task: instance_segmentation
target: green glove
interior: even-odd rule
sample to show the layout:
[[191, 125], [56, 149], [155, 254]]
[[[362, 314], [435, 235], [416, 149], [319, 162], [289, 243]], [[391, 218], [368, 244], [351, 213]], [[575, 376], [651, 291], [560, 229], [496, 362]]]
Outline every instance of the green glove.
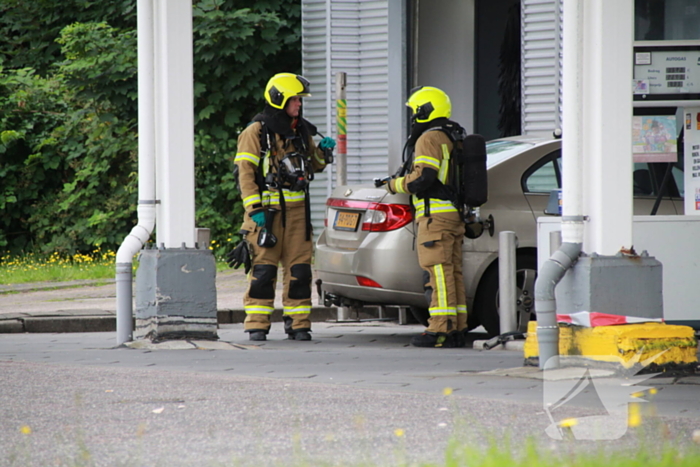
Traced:
[[319, 148], [323, 150], [327, 149], [331, 149], [331, 150], [335, 148], [336, 144], [335, 140], [333, 138], [326, 136], [321, 140], [319, 144]]
[[251, 215], [252, 220], [256, 223], [258, 227], [262, 227], [265, 225], [266, 219], [265, 212], [263, 211], [258, 211]]

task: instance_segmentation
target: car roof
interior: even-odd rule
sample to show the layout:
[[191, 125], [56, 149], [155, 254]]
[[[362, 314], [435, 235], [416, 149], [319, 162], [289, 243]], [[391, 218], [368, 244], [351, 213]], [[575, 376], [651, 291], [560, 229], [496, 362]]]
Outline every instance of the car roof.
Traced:
[[[556, 147], [560, 146], [561, 140], [554, 138], [537, 136], [522, 135], [495, 139], [487, 142], [487, 149], [488, 156], [487, 161], [487, 168], [490, 169], [514, 158], [519, 157], [524, 153], [528, 153], [534, 149], [537, 152], [541, 152], [536, 148], [544, 146]], [[492, 146], [489, 150], [488, 146]]]
[[532, 135], [518, 135], [508, 137], [500, 138], [488, 141], [487, 143], [494, 141], [509, 141], [518, 142], [529, 143], [537, 145], [541, 144], [550, 143], [559, 140], [560, 138], [547, 137]]

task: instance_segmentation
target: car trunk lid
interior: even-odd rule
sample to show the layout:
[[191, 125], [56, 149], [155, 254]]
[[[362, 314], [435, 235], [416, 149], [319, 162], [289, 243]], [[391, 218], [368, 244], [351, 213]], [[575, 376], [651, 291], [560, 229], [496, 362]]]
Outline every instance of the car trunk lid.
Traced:
[[379, 188], [363, 186], [342, 186], [335, 189], [331, 197], [327, 200], [326, 207], [325, 232], [327, 245], [331, 247], [352, 250], [357, 249], [368, 235], [374, 232], [382, 232], [395, 230], [404, 226], [411, 222], [414, 217], [406, 195], [391, 195], [383, 188]]

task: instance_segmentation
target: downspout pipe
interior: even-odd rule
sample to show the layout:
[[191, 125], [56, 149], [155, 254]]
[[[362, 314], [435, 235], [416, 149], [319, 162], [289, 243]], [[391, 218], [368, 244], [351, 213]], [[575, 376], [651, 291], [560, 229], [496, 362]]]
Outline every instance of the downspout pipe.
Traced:
[[559, 367], [558, 351], [559, 339], [559, 331], [556, 316], [556, 309], [555, 288], [566, 272], [570, 268], [580, 255], [582, 247], [581, 243], [564, 242], [561, 246], [543, 265], [538, 274], [535, 286], [535, 306], [537, 318], [537, 338], [539, 349], [539, 369], [550, 369]]
[[138, 66], [138, 194], [139, 198], [137, 211], [138, 219], [137, 223], [123, 241], [116, 254], [116, 289], [117, 311], [116, 315], [117, 333], [117, 347], [132, 340], [133, 329], [132, 272], [132, 263], [134, 255], [145, 245], [154, 229], [156, 220], [155, 179], [155, 149], [154, 54], [153, 0], [137, 0]]
[[583, 196], [583, 137], [583, 85], [582, 80], [583, 64], [583, 16], [584, 0], [568, 0], [563, 7], [563, 137], [562, 145], [563, 169], [562, 195], [563, 201], [562, 232], [562, 245], [543, 265], [539, 272], [535, 285], [535, 305], [537, 320], [537, 335], [539, 350], [539, 369], [559, 368], [559, 331], [556, 316], [555, 288], [566, 272], [574, 264], [581, 253], [584, 235]]

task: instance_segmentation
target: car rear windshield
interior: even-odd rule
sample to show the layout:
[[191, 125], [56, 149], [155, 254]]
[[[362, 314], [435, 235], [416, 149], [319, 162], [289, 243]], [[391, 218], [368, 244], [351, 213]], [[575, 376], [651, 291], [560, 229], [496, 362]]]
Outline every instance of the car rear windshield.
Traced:
[[490, 168], [532, 147], [535, 144], [519, 141], [501, 141], [495, 140], [486, 143], [487, 159], [487, 166]]

